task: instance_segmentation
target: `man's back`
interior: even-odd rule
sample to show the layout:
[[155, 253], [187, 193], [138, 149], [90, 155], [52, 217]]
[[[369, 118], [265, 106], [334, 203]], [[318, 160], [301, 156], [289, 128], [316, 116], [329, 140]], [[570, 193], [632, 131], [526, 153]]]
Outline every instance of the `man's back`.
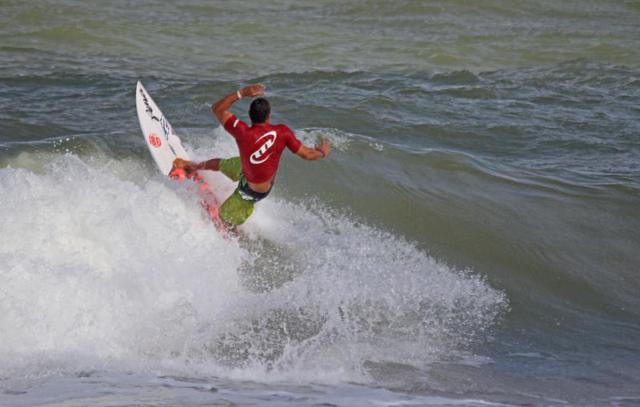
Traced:
[[254, 183], [261, 183], [272, 179], [277, 171], [282, 152], [286, 146], [294, 153], [298, 151], [302, 144], [291, 130], [285, 125], [272, 125], [268, 122], [256, 124], [249, 126], [232, 114], [224, 124], [225, 129], [234, 137], [239, 149], [243, 173], [248, 181]]

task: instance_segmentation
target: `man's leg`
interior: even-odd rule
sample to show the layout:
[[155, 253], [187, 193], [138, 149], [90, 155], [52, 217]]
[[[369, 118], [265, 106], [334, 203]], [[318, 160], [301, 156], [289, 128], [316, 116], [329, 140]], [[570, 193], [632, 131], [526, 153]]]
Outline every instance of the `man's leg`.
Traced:
[[212, 159], [211, 159], [199, 164], [201, 167], [197, 169], [202, 169], [215, 171], [219, 171], [219, 164], [222, 159], [216, 158]]
[[237, 226], [243, 224], [251, 215], [254, 209], [255, 202], [241, 198], [241, 197], [238, 187], [233, 193], [219, 208], [219, 216], [225, 223], [231, 226]]
[[[193, 176], [197, 170], [202, 169], [206, 170], [219, 171], [229, 178], [234, 181], [239, 181], [242, 176], [242, 165], [239, 157], [232, 157], [225, 159], [220, 159], [216, 158], [200, 163], [191, 162], [180, 158], [174, 159], [174, 167], [170, 175], [184, 179], [185, 171], [188, 178]], [[254, 208], [254, 202], [242, 198], [238, 187], [234, 192], [220, 207], [218, 212], [221, 219], [228, 225], [232, 227], [240, 225], [246, 221], [252, 213]], [[182, 170], [182, 176], [177, 172]]]
[[219, 171], [219, 167], [221, 159], [216, 158], [198, 163], [198, 162], [187, 161], [181, 158], [176, 158], [173, 162], [173, 167], [168, 176], [181, 179], [197, 177], [197, 170], [206, 170]]
[[223, 174], [229, 178], [234, 181], [239, 181], [242, 174], [242, 165], [239, 157], [233, 157], [225, 159], [219, 159], [219, 163], [218, 165], [219, 169]]
[[[229, 225], [236, 226], [243, 224], [250, 216], [254, 209], [254, 202], [242, 198], [237, 187], [232, 195], [223, 203], [219, 209], [220, 218]], [[242, 165], [239, 157], [233, 157], [226, 159], [221, 159], [219, 165], [219, 170], [229, 178], [234, 181], [239, 181], [242, 176]]]

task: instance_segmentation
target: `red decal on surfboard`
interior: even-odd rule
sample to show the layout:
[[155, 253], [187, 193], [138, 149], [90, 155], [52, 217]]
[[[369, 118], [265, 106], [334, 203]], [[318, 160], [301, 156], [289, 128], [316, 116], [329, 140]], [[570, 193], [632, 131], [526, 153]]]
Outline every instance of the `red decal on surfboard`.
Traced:
[[152, 133], [151, 133], [148, 138], [149, 143], [153, 146], [157, 148], [160, 147], [162, 143], [160, 138], [156, 135]]

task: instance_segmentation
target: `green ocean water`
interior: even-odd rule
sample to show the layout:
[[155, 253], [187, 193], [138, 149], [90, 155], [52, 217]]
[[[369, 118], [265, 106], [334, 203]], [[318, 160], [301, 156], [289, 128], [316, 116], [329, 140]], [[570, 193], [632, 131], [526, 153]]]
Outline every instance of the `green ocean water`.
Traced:
[[[640, 10], [638, 1], [400, 1], [308, 2], [28, 1], [0, 1], [0, 357], [0, 405], [200, 405], [224, 401], [237, 404], [290, 405], [391, 405], [638, 405], [640, 398]], [[265, 82], [275, 121], [287, 124], [309, 145], [324, 135], [335, 147], [330, 159], [313, 164], [285, 155], [273, 195], [260, 205], [243, 241], [222, 240], [206, 221], [189, 186], [172, 184], [158, 174], [140, 134], [134, 102], [135, 82], [141, 79], [195, 158], [234, 155], [235, 145], [211, 117], [210, 104], [247, 83]], [[249, 101], [242, 100], [233, 109], [245, 119]]]

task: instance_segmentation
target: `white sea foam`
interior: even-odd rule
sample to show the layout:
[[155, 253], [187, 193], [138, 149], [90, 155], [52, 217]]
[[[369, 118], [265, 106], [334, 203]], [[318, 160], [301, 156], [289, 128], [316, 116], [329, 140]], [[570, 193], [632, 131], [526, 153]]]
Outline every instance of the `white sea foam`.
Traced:
[[[453, 270], [399, 237], [363, 224], [349, 216], [328, 210], [319, 202], [288, 202], [275, 196], [261, 203], [239, 239], [225, 240], [217, 233], [198, 205], [196, 194], [159, 176], [135, 182], [123, 175], [122, 166], [138, 170], [137, 164], [123, 161], [120, 166], [81, 159], [69, 154], [57, 157], [41, 171], [8, 168], [0, 170], [0, 202], [4, 210], [0, 219], [0, 376], [34, 375], [91, 369], [115, 369], [176, 371], [182, 374], [203, 373], [255, 380], [301, 380], [324, 381], [367, 380], [367, 363], [398, 363], [421, 367], [445, 353], [462, 349], [491, 325], [505, 306], [505, 297], [473, 273]], [[230, 149], [228, 141], [215, 138], [192, 150], [196, 157], [215, 147], [218, 152]]]

